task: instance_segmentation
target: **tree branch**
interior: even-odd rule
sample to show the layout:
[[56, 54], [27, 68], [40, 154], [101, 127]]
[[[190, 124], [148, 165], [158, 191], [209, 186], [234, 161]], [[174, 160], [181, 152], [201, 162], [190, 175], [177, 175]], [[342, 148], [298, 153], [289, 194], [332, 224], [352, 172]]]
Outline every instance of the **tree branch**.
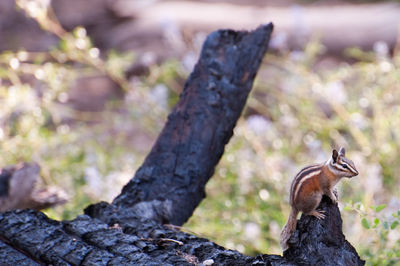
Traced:
[[86, 213], [94, 217], [110, 222], [119, 210], [134, 216], [140, 215], [159, 222], [181, 225], [188, 220], [197, 206], [205, 196], [205, 187], [224, 151], [225, 146], [233, 133], [233, 129], [242, 111], [262, 59], [266, 51], [272, 30], [272, 23], [258, 28], [253, 32], [225, 30], [220, 30], [209, 35], [204, 44], [199, 60], [187, 81], [178, 103], [169, 116], [166, 124], [147, 158], [134, 177], [123, 189], [121, 194], [114, 200], [112, 209], [113, 216], [103, 204], [91, 206], [86, 209]]

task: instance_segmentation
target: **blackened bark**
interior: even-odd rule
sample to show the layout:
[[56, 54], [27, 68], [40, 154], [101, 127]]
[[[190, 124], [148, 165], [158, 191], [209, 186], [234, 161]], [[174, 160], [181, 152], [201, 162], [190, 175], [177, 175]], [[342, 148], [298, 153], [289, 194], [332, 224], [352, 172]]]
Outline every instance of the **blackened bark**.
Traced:
[[[41, 213], [29, 210], [17, 211], [0, 214], [0, 233], [3, 237], [12, 240], [7, 244], [3, 243], [0, 237], [0, 247], [5, 246], [8, 250], [0, 248], [0, 265], [45, 265], [49, 264], [58, 265], [149, 265], [195, 265], [212, 258], [214, 265], [251, 265], [255, 262], [261, 262], [253, 265], [265, 265], [262, 260], [241, 254], [237, 251], [227, 250], [207, 240], [182, 232], [173, 230], [149, 220], [145, 221], [140, 219], [131, 220], [131, 225], [123, 228], [116, 226], [111, 227], [104, 223], [83, 214], [72, 221], [59, 222], [51, 220]], [[270, 261], [283, 261], [281, 257], [272, 255], [264, 257]], [[16, 257], [11, 251], [19, 255]]]
[[58, 265], [198, 265], [207, 260], [212, 260], [215, 265], [341, 265], [364, 265], [365, 262], [360, 259], [355, 250], [346, 240], [342, 232], [342, 222], [337, 205], [333, 205], [328, 198], [324, 198], [320, 206], [326, 212], [327, 216], [324, 220], [318, 220], [314, 217], [303, 215], [298, 223], [296, 231], [290, 241], [291, 246], [282, 257], [278, 255], [260, 255], [256, 257], [252, 257], [241, 254], [237, 251], [227, 250], [220, 246], [205, 239], [188, 234], [160, 224], [154, 221], [138, 217], [130, 219], [129, 223], [122, 226], [118, 224], [110, 225], [86, 215], [82, 215], [71, 221], [64, 221], [60, 222], [51, 220], [41, 213], [29, 210], [0, 213], [0, 265], [45, 265], [49, 264]]
[[[204, 44], [199, 60], [187, 81], [178, 103], [169, 116], [166, 124], [158, 139], [147, 158], [134, 177], [123, 189], [122, 193], [114, 200], [113, 212], [129, 208], [131, 213], [135, 215], [140, 215], [160, 222], [181, 225], [188, 220], [197, 206], [205, 196], [205, 187], [223, 153], [225, 145], [233, 134], [233, 129], [242, 111], [262, 59], [266, 51], [272, 29], [272, 23], [258, 28], [253, 32], [225, 30], [215, 32], [209, 35]], [[97, 206], [92, 206], [86, 210], [90, 215], [110, 221], [110, 212], [104, 210], [96, 211]]]
[[[204, 188], [224, 150], [224, 146], [232, 135], [233, 128], [241, 112], [269, 40], [272, 25], [265, 25], [252, 32], [217, 31], [208, 37], [197, 65], [185, 86], [180, 101], [171, 114], [156, 144], [135, 177], [123, 190], [111, 205], [104, 202], [87, 207], [84, 214], [71, 221], [53, 221], [40, 212], [29, 210], [0, 213], [0, 265], [202, 265], [293, 265], [302, 264], [345, 265], [363, 265], [357, 254], [342, 235], [340, 214], [336, 205], [323, 201], [322, 206], [328, 216], [323, 222], [307, 216], [302, 217], [298, 225], [298, 229], [290, 241], [292, 246], [283, 257], [276, 255], [245, 256], [236, 251], [228, 250], [209, 241], [177, 230], [162, 223], [181, 224], [188, 219], [204, 196]], [[317, 251], [309, 253], [310, 248]]]
[[318, 208], [324, 210], [327, 217], [323, 220], [319, 220], [314, 217], [303, 214], [298, 222], [296, 231], [288, 241], [290, 248], [284, 252], [284, 257], [290, 262], [302, 265], [364, 265], [365, 261], [361, 260], [353, 246], [346, 240], [342, 230], [342, 220], [337, 205], [333, 205], [328, 197], [324, 196]]

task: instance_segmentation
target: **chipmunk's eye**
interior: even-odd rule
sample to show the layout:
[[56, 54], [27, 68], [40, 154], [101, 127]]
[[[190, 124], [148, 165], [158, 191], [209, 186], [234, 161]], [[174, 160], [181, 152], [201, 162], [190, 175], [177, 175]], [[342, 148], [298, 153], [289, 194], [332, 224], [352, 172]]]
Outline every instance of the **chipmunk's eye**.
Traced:
[[346, 169], [349, 167], [345, 164], [341, 164], [342, 167]]

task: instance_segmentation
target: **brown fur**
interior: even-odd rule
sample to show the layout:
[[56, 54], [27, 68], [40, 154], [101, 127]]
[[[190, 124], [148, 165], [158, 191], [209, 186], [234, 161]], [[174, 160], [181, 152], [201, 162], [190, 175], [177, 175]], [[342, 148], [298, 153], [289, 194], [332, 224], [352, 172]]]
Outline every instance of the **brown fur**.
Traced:
[[321, 185], [321, 187], [324, 191], [329, 190], [339, 181], [337, 176], [335, 176], [335, 174], [330, 171], [329, 170], [327, 166], [323, 167], [321, 173], [318, 178]]
[[281, 238], [280, 243], [283, 250], [284, 252], [289, 247], [287, 243], [287, 242], [292, 234], [293, 234], [296, 228], [297, 218], [297, 216], [299, 212], [296, 208], [292, 208], [287, 222], [283, 229], [281, 233], [280, 240]]
[[[305, 181], [299, 191], [294, 202], [294, 207], [295, 205], [296, 209], [306, 214], [307, 214], [313, 211], [318, 205], [322, 197], [322, 192], [320, 189], [319, 175], [316, 175]], [[298, 200], [298, 199], [302, 199], [303, 200]]]

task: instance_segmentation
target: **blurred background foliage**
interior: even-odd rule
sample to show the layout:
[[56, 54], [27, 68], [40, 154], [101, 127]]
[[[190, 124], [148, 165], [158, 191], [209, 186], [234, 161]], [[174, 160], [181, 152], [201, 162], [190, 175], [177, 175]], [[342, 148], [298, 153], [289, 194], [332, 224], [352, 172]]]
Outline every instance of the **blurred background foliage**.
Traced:
[[[400, 54], [390, 55], [384, 48], [366, 52], [354, 47], [346, 51], [348, 62], [344, 61], [331, 68], [319, 67], [320, 59], [324, 54], [324, 46], [316, 39], [309, 42], [303, 51], [268, 54], [263, 62], [246, 107], [213, 177], [207, 185], [207, 196], [184, 227], [221, 245], [251, 255], [262, 253], [280, 253], [279, 235], [289, 213], [288, 194], [291, 179], [303, 166], [328, 159], [334, 147], [345, 146], [349, 156], [355, 163], [361, 175], [339, 183], [339, 205], [342, 211], [344, 233], [370, 265], [395, 265], [400, 259], [400, 175], [400, 153], [399, 149], [400, 127]], [[9, 51], [0, 53], [0, 165], [4, 166], [24, 161], [37, 161], [41, 166], [41, 176], [46, 184], [57, 185], [67, 191], [70, 198], [66, 205], [44, 211], [53, 219], [73, 219], [89, 204], [101, 200], [111, 201], [134, 174], [161, 130], [167, 115], [176, 102], [189, 71], [180, 61], [172, 60], [150, 65], [148, 74], [128, 79], [125, 73], [136, 57], [131, 53], [123, 53], [116, 51], [102, 52], [93, 45], [84, 28], [79, 27], [69, 32], [63, 29], [45, 5], [32, 6], [31, 1], [16, 1], [19, 8], [38, 21], [42, 28], [59, 36], [59, 44], [47, 52]], [[121, 95], [107, 102], [103, 110], [99, 112], [84, 111], [73, 108], [69, 89], [77, 80], [104, 74], [121, 89]]]

